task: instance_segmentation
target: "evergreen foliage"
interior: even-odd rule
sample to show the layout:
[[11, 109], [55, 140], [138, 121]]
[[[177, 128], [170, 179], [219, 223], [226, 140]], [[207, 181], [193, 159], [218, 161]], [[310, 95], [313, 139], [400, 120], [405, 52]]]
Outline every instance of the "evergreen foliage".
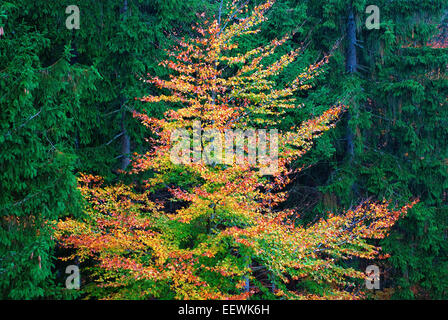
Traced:
[[[288, 198], [278, 209], [298, 209], [302, 214], [296, 223], [309, 224], [326, 217], [326, 211], [342, 212], [365, 200], [393, 199], [395, 205], [402, 206], [414, 197], [421, 200], [393, 229], [390, 236], [376, 243], [392, 256], [388, 260], [376, 262], [383, 272], [382, 290], [371, 298], [448, 298], [448, 223], [447, 192], [448, 187], [447, 68], [448, 0], [367, 1], [363, 0], [277, 0], [256, 35], [248, 34], [241, 37], [233, 53], [243, 53], [259, 46], [266, 46], [274, 39], [289, 33], [292, 38], [265, 60], [267, 64], [296, 49], [302, 48], [300, 58], [290, 63], [281, 74], [272, 76], [279, 90], [297, 76], [297, 71], [315, 63], [323, 56], [332, 53], [324, 72], [315, 78], [316, 86], [293, 96], [304, 108], [288, 110], [278, 118], [278, 129], [286, 130], [323, 113], [330, 106], [340, 102], [350, 107], [336, 128], [318, 139], [313, 149], [293, 164], [295, 169], [307, 165], [286, 188]], [[121, 173], [120, 169], [128, 169], [132, 154], [146, 152], [148, 133], [132, 115], [135, 110], [160, 119], [173, 104], [165, 102], [150, 105], [134, 98], [149, 94], [158, 95], [165, 91], [140, 81], [148, 76], [169, 77], [169, 71], [159, 64], [170, 47], [181, 37], [192, 38], [191, 25], [210, 17], [228, 14], [230, 9], [219, 0], [133, 0], [75, 1], [80, 10], [80, 29], [67, 30], [65, 23], [68, 14], [64, 11], [71, 1], [7, 0], [0, 3], [0, 299], [73, 298], [76, 294], [63, 289], [65, 272], [58, 261], [61, 250], [52, 233], [55, 223], [66, 216], [79, 220], [87, 211], [83, 198], [75, 183], [81, 172], [103, 176], [106, 183], [133, 183], [136, 178]], [[380, 29], [366, 29], [365, 22], [369, 14], [365, 10], [372, 3], [380, 9]], [[179, 172], [171, 172], [170, 181], [186, 187], [195, 181], [193, 175], [180, 182]], [[352, 259], [346, 266], [362, 269], [365, 263], [362, 259]], [[247, 13], [265, 1], [249, 0]]]

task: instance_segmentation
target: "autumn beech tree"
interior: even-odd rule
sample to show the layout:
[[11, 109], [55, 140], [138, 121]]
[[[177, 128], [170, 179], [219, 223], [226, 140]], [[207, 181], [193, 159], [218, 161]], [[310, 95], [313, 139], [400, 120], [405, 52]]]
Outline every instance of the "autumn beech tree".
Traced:
[[[263, 136], [256, 133], [256, 151], [258, 156], [262, 145], [277, 144], [276, 170], [267, 175], [262, 169], [272, 158], [257, 159], [256, 163], [247, 159], [250, 146], [245, 144], [242, 161], [224, 162], [204, 162], [204, 155], [214, 156], [233, 147], [233, 142], [221, 148], [215, 148], [218, 139], [225, 145], [224, 130], [269, 129], [276, 128], [287, 110], [301, 107], [293, 98], [298, 92], [310, 89], [328, 61], [330, 54], [302, 71], [286, 86], [279, 88], [274, 80], [289, 64], [299, 57], [302, 49], [294, 50], [269, 63], [265, 62], [290, 36], [274, 40], [268, 45], [240, 53], [237, 40], [242, 36], [256, 33], [275, 1], [268, 1], [248, 11], [246, 6], [234, 1], [227, 6], [227, 18], [221, 17], [203, 21], [192, 29], [198, 35], [189, 39], [182, 38], [161, 64], [172, 71], [169, 78], [150, 77], [142, 80], [162, 93], [139, 98], [150, 104], [164, 103], [173, 106], [163, 119], [150, 118], [146, 113], [134, 113], [151, 132], [149, 152], [134, 156], [130, 173], [138, 183], [106, 185], [100, 177], [84, 174], [79, 177], [79, 188], [87, 202], [85, 220], [66, 219], [58, 223], [56, 235], [63, 247], [75, 249], [66, 259], [77, 257], [89, 267], [81, 271], [96, 284], [85, 289], [93, 297], [109, 298], [216, 299], [280, 298], [297, 299], [353, 299], [362, 297], [364, 272], [346, 266], [345, 261], [355, 257], [366, 259], [385, 257], [371, 240], [385, 237], [391, 227], [415, 202], [396, 210], [388, 209], [390, 202], [367, 202], [342, 213], [328, 213], [326, 218], [306, 227], [296, 222], [300, 214], [293, 209], [279, 210], [277, 205], [286, 199], [285, 187], [302, 168], [292, 168], [291, 163], [305, 154], [312, 146], [314, 140], [333, 127], [346, 106], [339, 102], [320, 115], [286, 131]], [[177, 156], [187, 160], [180, 163], [173, 160], [172, 150], [180, 138], [172, 133], [177, 130], [186, 130], [192, 143]], [[212, 138], [201, 136], [210, 130], [219, 133]]]

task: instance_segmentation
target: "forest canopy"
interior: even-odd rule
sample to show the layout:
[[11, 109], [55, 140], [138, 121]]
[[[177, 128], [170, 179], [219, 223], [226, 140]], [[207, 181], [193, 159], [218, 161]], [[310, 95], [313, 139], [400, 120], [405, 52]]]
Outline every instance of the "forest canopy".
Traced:
[[285, 0], [122, 0], [59, 2], [21, 0], [0, 2], [0, 160], [0, 291], [2, 299], [267, 299], [448, 299], [448, 232], [447, 203], [448, 175], [447, 122], [448, 1], [377, 1], [373, 4], [362, 0], [313, 1]]

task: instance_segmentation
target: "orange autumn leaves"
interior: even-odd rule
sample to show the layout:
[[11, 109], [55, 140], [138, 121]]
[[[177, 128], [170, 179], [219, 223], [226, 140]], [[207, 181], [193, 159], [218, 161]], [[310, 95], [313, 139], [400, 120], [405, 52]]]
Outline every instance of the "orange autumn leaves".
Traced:
[[[180, 165], [170, 162], [171, 131], [183, 127], [193, 134], [193, 121], [201, 120], [200, 130], [246, 129], [250, 126], [263, 127], [278, 125], [287, 110], [302, 107], [295, 102], [294, 96], [298, 91], [310, 89], [330, 57], [325, 57], [299, 74], [291, 83], [279, 90], [273, 79], [301, 54], [299, 48], [266, 65], [264, 58], [273, 56], [277, 47], [285, 43], [290, 37], [272, 41], [269, 45], [242, 53], [238, 51], [238, 38], [243, 35], [257, 33], [256, 27], [266, 19], [265, 13], [275, 2], [267, 1], [247, 13], [247, 8], [234, 1], [229, 6], [228, 17], [205, 22], [194, 27], [197, 38], [182, 39], [161, 64], [172, 72], [168, 79], [154, 77], [144, 80], [162, 93], [141, 98], [144, 102], [173, 104], [173, 108], [161, 119], [154, 119], [143, 113], [134, 113], [157, 137], [150, 139], [151, 149], [145, 154], [135, 156], [130, 174], [137, 176], [143, 172], [150, 172], [149, 178], [130, 184], [103, 185], [102, 178], [89, 175], [80, 175], [79, 187], [87, 202], [85, 220], [68, 219], [59, 222], [56, 235], [64, 247], [75, 249], [69, 259], [76, 257], [94, 264], [89, 276], [102, 291], [101, 298], [230, 299], [245, 299], [252, 296], [273, 298], [284, 296], [291, 299], [328, 298], [358, 298], [362, 296], [356, 289], [356, 278], [363, 279], [363, 272], [342, 266], [339, 261], [356, 257], [371, 259], [379, 256], [381, 249], [369, 244], [367, 239], [384, 237], [390, 228], [414, 203], [395, 211], [389, 211], [387, 202], [365, 204], [339, 215], [332, 214], [310, 226], [297, 225], [295, 209], [279, 210], [277, 205], [286, 199], [287, 194], [283, 189], [291, 180], [291, 175], [301, 169], [291, 169], [291, 162], [304, 155], [313, 146], [313, 140], [332, 128], [346, 107], [340, 104], [288, 131], [279, 133], [278, 171], [268, 178], [250, 163], [212, 166], [193, 161]], [[318, 293], [290, 285], [305, 279], [321, 287]], [[260, 268], [270, 281], [260, 281]], [[232, 18], [241, 13], [245, 14], [238, 22]]]

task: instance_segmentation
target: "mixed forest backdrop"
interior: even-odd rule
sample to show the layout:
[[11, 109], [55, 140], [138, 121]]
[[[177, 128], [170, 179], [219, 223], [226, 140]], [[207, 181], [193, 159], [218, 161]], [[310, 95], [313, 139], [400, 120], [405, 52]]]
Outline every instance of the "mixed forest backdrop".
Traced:
[[[448, 299], [448, 76], [448, 2], [444, 0], [247, 0], [115, 0], [91, 1], [1, 0], [0, 5], [0, 293], [1, 299], [71, 299], [82, 298], [135, 299], [334, 299]], [[279, 130], [279, 174], [265, 177], [249, 166], [205, 166], [195, 163], [180, 165], [169, 162], [170, 130], [183, 127], [194, 131], [192, 119], [202, 120], [202, 129], [243, 128], [275, 128]], [[364, 290], [365, 267], [374, 264], [381, 270], [380, 290]], [[80, 266], [81, 290], [66, 290], [66, 265]], [[366, 28], [367, 6], [376, 5], [380, 10], [380, 29]], [[66, 7], [74, 4], [80, 9], [80, 28], [68, 30]]]

